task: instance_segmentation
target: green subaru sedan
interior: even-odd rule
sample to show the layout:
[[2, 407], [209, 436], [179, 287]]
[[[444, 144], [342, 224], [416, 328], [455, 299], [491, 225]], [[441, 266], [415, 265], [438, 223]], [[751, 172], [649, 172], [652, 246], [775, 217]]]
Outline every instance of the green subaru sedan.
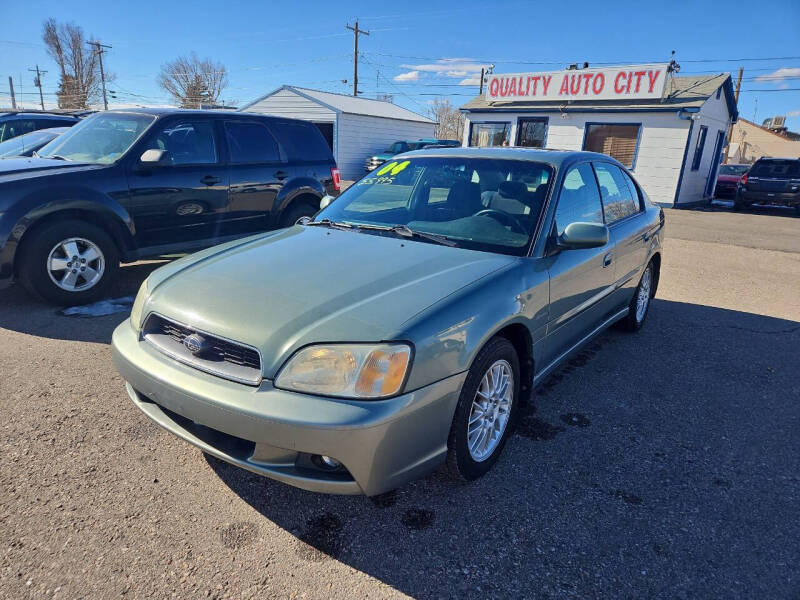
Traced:
[[525, 402], [559, 364], [614, 322], [632, 332], [643, 326], [659, 280], [664, 217], [621, 163], [603, 154], [522, 149], [439, 148], [399, 155], [364, 177], [314, 216], [293, 226], [208, 249], [159, 268], [141, 286], [129, 319], [113, 332], [113, 355], [132, 401], [157, 424], [213, 456], [287, 484], [318, 492], [377, 495], [444, 466], [456, 479], [473, 480], [487, 472], [499, 458]]

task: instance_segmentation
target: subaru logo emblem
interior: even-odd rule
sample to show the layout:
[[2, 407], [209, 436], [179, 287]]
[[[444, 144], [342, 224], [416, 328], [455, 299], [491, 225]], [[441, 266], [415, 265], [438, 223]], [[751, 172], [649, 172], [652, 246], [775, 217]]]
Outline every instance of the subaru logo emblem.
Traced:
[[184, 347], [192, 353], [192, 354], [197, 355], [207, 348], [208, 344], [207, 340], [202, 336], [196, 333], [194, 333], [186, 337], [183, 342]]

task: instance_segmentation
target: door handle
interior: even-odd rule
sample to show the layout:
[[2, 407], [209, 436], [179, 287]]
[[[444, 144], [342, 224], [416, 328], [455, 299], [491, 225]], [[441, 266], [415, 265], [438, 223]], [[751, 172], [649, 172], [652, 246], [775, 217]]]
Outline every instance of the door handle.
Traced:
[[288, 177], [288, 173], [284, 171], [276, 171], [274, 175], [277, 179], [282, 180], [287, 178]]
[[613, 261], [613, 253], [609, 253], [604, 256], [603, 261], [603, 266], [604, 268], [611, 265]]
[[213, 176], [209, 175], [205, 175], [201, 180], [201, 184], [202, 183], [209, 186], [216, 184], [220, 182], [220, 178], [218, 177]]

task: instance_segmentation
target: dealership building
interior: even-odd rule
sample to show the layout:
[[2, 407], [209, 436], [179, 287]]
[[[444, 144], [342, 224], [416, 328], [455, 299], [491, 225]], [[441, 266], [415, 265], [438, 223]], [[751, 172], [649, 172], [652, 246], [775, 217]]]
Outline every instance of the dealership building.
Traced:
[[522, 147], [596, 151], [611, 155], [630, 168], [653, 202], [666, 206], [680, 206], [701, 202], [711, 197], [730, 125], [738, 119], [730, 74], [706, 76], [676, 76], [666, 63], [592, 69], [572, 69], [564, 71], [489, 75], [483, 93], [460, 108], [465, 114], [464, 145], [479, 147], [508, 145]]

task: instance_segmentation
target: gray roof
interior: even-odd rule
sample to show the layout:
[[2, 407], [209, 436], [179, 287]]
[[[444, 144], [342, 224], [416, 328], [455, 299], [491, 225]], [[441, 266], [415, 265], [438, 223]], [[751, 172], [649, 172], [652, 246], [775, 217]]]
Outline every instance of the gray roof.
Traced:
[[439, 157], [452, 157], [472, 159], [490, 159], [536, 161], [558, 166], [565, 162], [580, 159], [590, 159], [615, 160], [606, 155], [593, 152], [557, 149], [509, 147], [439, 147], [441, 148], [425, 149], [407, 152], [393, 156], [393, 160], [408, 157], [422, 158]]
[[293, 86], [285, 85], [269, 93], [239, 109], [244, 111], [249, 107], [282, 90], [289, 90], [338, 113], [344, 113], [420, 122], [433, 124], [435, 121], [389, 102], [331, 92], [327, 92]]
[[478, 96], [461, 107], [462, 111], [501, 110], [512, 110], [516, 109], [549, 111], [562, 110], [566, 112], [577, 112], [585, 110], [617, 109], [650, 111], [657, 110], [672, 110], [691, 107], [699, 107], [723, 85], [731, 114], [736, 118], [736, 111], [730, 75], [725, 72], [717, 75], [705, 76], [676, 76], [667, 82], [663, 99], [605, 100], [606, 101], [589, 100], [541, 102], [537, 101], [511, 100], [489, 101], [483, 96]]

